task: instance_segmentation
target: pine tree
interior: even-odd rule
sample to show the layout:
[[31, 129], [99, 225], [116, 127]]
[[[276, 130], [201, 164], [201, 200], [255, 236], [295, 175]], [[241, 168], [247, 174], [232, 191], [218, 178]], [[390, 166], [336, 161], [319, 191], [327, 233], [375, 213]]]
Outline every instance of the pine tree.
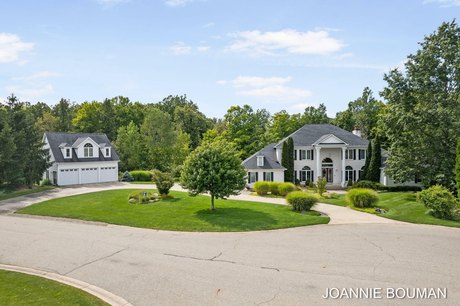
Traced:
[[369, 166], [368, 171], [367, 170], [368, 175], [367, 179], [371, 181], [378, 182], [380, 181], [380, 177], [381, 157], [381, 147], [380, 140], [377, 136], [376, 138], [373, 142], [372, 154]]
[[363, 180], [368, 180], [369, 178], [369, 167], [372, 154], [372, 143], [370, 139], [368, 143], [368, 148], [367, 148], [365, 164], [363, 168], [362, 177]]
[[456, 153], [456, 157], [455, 174], [456, 181], [457, 193], [457, 194], [460, 199], [460, 138], [459, 136], [457, 143]]
[[287, 182], [294, 182], [294, 145], [293, 140], [290, 136], [283, 144], [282, 153], [282, 166], [286, 168], [285, 172], [284, 173], [284, 181]]

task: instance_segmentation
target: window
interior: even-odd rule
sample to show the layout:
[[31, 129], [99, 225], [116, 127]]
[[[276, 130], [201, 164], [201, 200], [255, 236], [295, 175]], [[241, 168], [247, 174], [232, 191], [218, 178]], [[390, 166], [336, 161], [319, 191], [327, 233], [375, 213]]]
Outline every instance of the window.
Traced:
[[306, 159], [309, 160], [313, 160], [313, 150], [307, 150], [306, 154], [307, 152]]
[[258, 173], [256, 172], [249, 172], [248, 175], [248, 183], [253, 183], [258, 181]]
[[359, 180], [363, 180], [364, 178], [364, 165], [359, 171]]
[[70, 158], [71, 157], [70, 154], [71, 150], [70, 152], [70, 148], [66, 148], [66, 158]]
[[273, 182], [274, 177], [274, 173], [272, 172], [263, 172], [263, 180], [266, 181]]
[[313, 172], [310, 167], [306, 166], [305, 167], [304, 166], [300, 172], [300, 181], [303, 182], [307, 182], [305, 181], [312, 182], [313, 180]]
[[264, 166], [264, 156], [257, 156], [257, 166], [260, 167]]
[[345, 152], [345, 159], [350, 160], [355, 160], [356, 158], [355, 151], [356, 153], [355, 149], [347, 149]]
[[354, 172], [352, 167], [350, 166], [346, 166], [345, 171], [345, 181], [354, 181]]
[[88, 143], [86, 145], [85, 143], [84, 150], [84, 157], [93, 157], [93, 148], [92, 144]]
[[358, 159], [361, 160], [362, 160], [366, 159], [366, 150], [364, 149], [359, 149], [359, 155]]
[[305, 160], [306, 158], [306, 150], [299, 150], [299, 160]]

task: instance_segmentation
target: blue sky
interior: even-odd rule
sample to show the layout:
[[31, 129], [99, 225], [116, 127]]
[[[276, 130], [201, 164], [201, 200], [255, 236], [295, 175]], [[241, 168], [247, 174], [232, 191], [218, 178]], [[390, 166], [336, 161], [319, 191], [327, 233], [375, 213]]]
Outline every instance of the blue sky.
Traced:
[[4, 99], [13, 92], [21, 99], [33, 102], [41, 101], [54, 105], [62, 97], [78, 102], [102, 99], [119, 95], [128, 96], [132, 101], [157, 102], [171, 94], [185, 94], [196, 103], [206, 115], [221, 117], [231, 105], [249, 104], [255, 108], [265, 108], [273, 113], [284, 108], [292, 113], [302, 111], [306, 106], [326, 103], [330, 116], [346, 108], [348, 102], [360, 96], [363, 88], [368, 85], [376, 94], [384, 87], [383, 74], [393, 67], [401, 67], [408, 54], [415, 52], [424, 36], [433, 32], [444, 21], [449, 21], [460, 16], [460, 0], [402, 0], [318, 1], [160, 0], [76, 0], [72, 1], [50, 0], [33, 1], [0, 1], [0, 96]]

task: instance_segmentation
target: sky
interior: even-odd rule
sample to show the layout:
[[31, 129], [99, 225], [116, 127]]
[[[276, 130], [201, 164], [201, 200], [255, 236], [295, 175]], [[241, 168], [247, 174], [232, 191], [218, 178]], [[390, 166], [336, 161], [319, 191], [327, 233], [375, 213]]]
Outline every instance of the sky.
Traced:
[[385, 85], [383, 77], [390, 69], [401, 68], [408, 55], [416, 52], [425, 35], [433, 33], [441, 23], [460, 16], [460, 0], [302, 0], [296, 1], [242, 0], [30, 0], [0, 1], [0, 97], [3, 101], [13, 92], [21, 101], [44, 102], [54, 106], [62, 97], [80, 103], [123, 95], [134, 101], [149, 103], [159, 102], [168, 95], [185, 95], [197, 104], [202, 112], [211, 117], [222, 117], [230, 106], [249, 104], [255, 109], [265, 108], [273, 113], [284, 109], [291, 113], [302, 112], [308, 106], [326, 105], [330, 116], [334, 117], [336, 112], [346, 109], [348, 103], [360, 96], [364, 87], [369, 86], [377, 97]]

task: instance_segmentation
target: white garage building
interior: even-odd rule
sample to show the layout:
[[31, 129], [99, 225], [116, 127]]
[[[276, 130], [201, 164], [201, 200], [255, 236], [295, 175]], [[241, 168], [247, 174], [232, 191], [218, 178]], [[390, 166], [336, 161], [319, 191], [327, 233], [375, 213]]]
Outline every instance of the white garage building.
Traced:
[[118, 166], [119, 158], [106, 135], [101, 133], [68, 133], [48, 132], [44, 134], [44, 140], [45, 148], [49, 149], [50, 157], [50, 161], [54, 164], [44, 173], [44, 178], [50, 179], [53, 184], [61, 186], [93, 183], [112, 182], [118, 181]]

